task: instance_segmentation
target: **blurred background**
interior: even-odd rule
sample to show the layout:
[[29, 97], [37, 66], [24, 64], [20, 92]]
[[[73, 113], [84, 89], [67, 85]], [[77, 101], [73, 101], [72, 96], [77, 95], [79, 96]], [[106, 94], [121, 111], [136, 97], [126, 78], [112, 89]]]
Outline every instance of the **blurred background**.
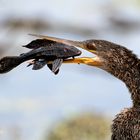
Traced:
[[[32, 71], [31, 68], [26, 68], [27, 63], [24, 63], [5, 75], [0, 75], [0, 140], [110, 140], [110, 128], [111, 122], [117, 113], [125, 107], [131, 106], [131, 100], [127, 89], [123, 83], [119, 80], [102, 70], [88, 66], [80, 65], [62, 65], [60, 72], [57, 76], [53, 75], [46, 67], [38, 71]], [[36, 38], [28, 35], [30, 33], [40, 34], [76, 40], [97, 39], [105, 39], [123, 45], [132, 50], [139, 56], [140, 54], [140, 0], [68, 0], [29, 0], [0, 0], [0, 57], [8, 55], [18, 55], [29, 50], [21, 47], [25, 45]], [[85, 51], [84, 50], [82, 56], [93, 56]]]

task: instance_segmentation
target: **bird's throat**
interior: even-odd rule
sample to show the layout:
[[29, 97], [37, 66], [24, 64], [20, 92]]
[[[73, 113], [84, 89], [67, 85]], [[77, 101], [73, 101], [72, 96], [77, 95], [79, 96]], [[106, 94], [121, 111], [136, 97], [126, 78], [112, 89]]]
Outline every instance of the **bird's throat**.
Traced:
[[124, 73], [117, 76], [117, 77], [123, 81], [125, 83], [129, 90], [131, 94], [131, 98], [133, 102], [133, 106], [140, 108], [140, 72], [138, 68], [136, 67], [134, 68], [132, 68], [125, 71], [125, 75]]

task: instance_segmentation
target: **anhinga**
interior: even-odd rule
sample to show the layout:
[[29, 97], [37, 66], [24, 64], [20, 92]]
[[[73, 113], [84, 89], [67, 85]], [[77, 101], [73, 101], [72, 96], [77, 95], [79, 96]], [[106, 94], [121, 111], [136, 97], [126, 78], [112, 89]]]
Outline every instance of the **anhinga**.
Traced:
[[95, 66], [104, 70], [110, 73], [124, 82], [128, 88], [131, 94], [131, 96], [133, 103], [132, 107], [130, 108], [125, 109], [119, 114], [116, 117], [113, 121], [112, 128], [112, 135], [111, 139], [114, 140], [140, 140], [140, 61], [135, 54], [134, 55], [131, 51], [124, 47], [104, 40], [89, 40], [80, 42], [78, 41], [74, 41], [45, 36], [36, 35], [34, 35], [43, 39], [50, 40], [65, 44], [65, 45], [78, 47], [88, 51], [94, 54], [96, 56], [94, 57], [88, 58], [90, 57], [77, 58], [66, 60], [65, 59], [64, 63], [80, 63], [92, 66]]

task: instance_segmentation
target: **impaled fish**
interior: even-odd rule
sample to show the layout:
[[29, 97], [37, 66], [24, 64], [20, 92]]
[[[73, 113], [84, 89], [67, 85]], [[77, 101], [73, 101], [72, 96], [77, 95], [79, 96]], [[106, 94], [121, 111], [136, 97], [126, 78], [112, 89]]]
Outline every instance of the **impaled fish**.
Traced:
[[[77, 56], [81, 54], [81, 51], [76, 48], [72, 46], [70, 46], [60, 43], [57, 42], [44, 39], [36, 39], [38, 40], [34, 40], [30, 43], [23, 47], [26, 47], [32, 49], [33, 49], [34, 53], [39, 49], [40, 49], [40, 53], [37, 53], [37, 56], [34, 57], [34, 60], [27, 66], [33, 65], [33, 68], [31, 69], [36, 70], [41, 69], [43, 67], [47, 64], [47, 65], [51, 71], [55, 74], [57, 74], [59, 71], [59, 69], [63, 62], [63, 60], [68, 59], [68, 58]], [[42, 49], [42, 53], [41, 51]]]
[[63, 61], [64, 60], [68, 59], [68, 58], [77, 56], [81, 54], [81, 51], [73, 46], [65, 45], [65, 44], [54, 41], [43, 39], [38, 39], [34, 40], [30, 43], [22, 47], [25, 47], [31, 49], [33, 49], [32, 50], [26, 53], [24, 53], [19, 56], [10, 56], [4, 57], [1, 59], [0, 60], [0, 73], [4, 73], [8, 72], [22, 63], [28, 60], [33, 60], [31, 64], [32, 65], [34, 70], [40, 69], [46, 65], [46, 63], [50, 70], [56, 74], [57, 74], [61, 65]]

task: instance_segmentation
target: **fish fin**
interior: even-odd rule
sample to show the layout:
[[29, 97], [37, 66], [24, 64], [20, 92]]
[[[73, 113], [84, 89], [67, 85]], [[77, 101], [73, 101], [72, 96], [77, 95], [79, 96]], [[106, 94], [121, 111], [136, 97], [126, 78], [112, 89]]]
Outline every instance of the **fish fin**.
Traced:
[[30, 60], [32, 61], [28, 61], [28, 63], [27, 67], [28, 67], [32, 66], [35, 62], [35, 60]]
[[53, 74], [57, 75], [59, 73], [59, 69]]
[[54, 63], [48, 64], [47, 63], [48, 68], [56, 75], [57, 73], [58, 75], [59, 69], [63, 61], [63, 59], [57, 59], [52, 62]]
[[36, 60], [38, 61], [34, 61], [33, 68], [31, 69], [35, 70], [38, 70], [42, 68], [46, 65], [46, 61], [44, 60]]
[[52, 64], [47, 64], [48, 68], [52, 71]]
[[26, 66], [29, 67], [34, 64], [30, 63]]
[[[46, 45], [46, 41], [42, 39], [38, 39], [31, 41], [29, 44], [21, 46], [29, 49], [36, 49], [42, 47], [44, 47]], [[49, 44], [49, 43], [48, 42], [48, 44]]]
[[59, 70], [60, 66], [62, 65], [63, 59], [55, 59], [52, 64], [52, 72], [55, 73]]
[[1, 74], [11, 71], [11, 70], [19, 65], [25, 61], [19, 56], [7, 56], [0, 59], [0, 74]]

